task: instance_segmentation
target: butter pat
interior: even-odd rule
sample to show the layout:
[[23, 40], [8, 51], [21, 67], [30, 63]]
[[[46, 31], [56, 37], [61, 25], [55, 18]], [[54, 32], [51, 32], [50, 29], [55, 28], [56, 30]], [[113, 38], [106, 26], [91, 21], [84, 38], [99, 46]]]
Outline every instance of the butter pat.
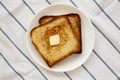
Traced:
[[49, 40], [50, 42], [51, 47], [52, 46], [60, 44], [60, 36], [58, 35], [52, 35], [54, 36], [50, 36]]

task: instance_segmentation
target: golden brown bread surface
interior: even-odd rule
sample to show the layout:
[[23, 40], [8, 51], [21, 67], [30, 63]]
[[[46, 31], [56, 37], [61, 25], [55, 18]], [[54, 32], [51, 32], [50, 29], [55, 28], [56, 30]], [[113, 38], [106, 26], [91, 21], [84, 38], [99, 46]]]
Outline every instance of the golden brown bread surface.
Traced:
[[[32, 29], [31, 34], [30, 32], [31, 38], [31, 39], [33, 43], [38, 50], [41, 55], [44, 59], [48, 65], [50, 67], [51, 67], [56, 63], [71, 55], [72, 54], [74, 54], [74, 52], [78, 52], [80, 49], [80, 45], [75, 35], [74, 34], [70, 24], [69, 21], [66, 16], [60, 16], [55, 19], [45, 24], [37, 26], [36, 28]], [[56, 35], [56, 34], [60, 36], [60, 43], [59, 45], [51, 46], [49, 40], [50, 36], [55, 35]]]
[[[80, 53], [82, 52], [82, 38], [81, 34], [82, 36], [81, 31], [81, 20], [78, 14], [72, 13], [70, 14], [68, 14], [66, 15], [68, 19], [69, 20], [75, 35], [79, 42], [81, 46], [80, 49], [81, 50], [77, 52]], [[40, 24], [44, 24], [53, 20], [59, 16], [53, 16], [49, 15], [51, 16], [44, 16], [38, 20], [40, 21], [39, 22]]]

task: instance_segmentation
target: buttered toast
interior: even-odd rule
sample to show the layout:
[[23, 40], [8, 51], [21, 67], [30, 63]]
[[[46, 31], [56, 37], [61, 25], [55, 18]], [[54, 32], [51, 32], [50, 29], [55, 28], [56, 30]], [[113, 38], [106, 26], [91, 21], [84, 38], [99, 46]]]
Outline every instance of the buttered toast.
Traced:
[[[81, 53], [82, 51], [82, 38], [81, 34], [82, 36], [81, 31], [81, 20], [78, 14], [72, 13], [70, 14], [66, 14], [65, 17], [66, 15], [71, 25], [75, 35], [78, 40], [80, 44], [80, 51], [76, 52], [78, 53]], [[44, 24], [53, 20], [58, 17], [60, 16], [54, 16], [50, 15], [48, 16], [44, 16], [41, 18], [39, 20], [40, 25]]]
[[[48, 65], [50, 67], [51, 67], [58, 62], [71, 55], [72, 54], [74, 54], [74, 52], [78, 52], [80, 49], [80, 44], [74, 33], [72, 29], [69, 21], [67, 17], [65, 16], [60, 16], [51, 21], [42, 25], [40, 25], [32, 29], [30, 34], [31, 38], [32, 41], [35, 46], [39, 52], [42, 57], [43, 57], [45, 61]], [[51, 45], [51, 41], [54, 36], [54, 41], [56, 38], [55, 44], [57, 41], [57, 44]]]

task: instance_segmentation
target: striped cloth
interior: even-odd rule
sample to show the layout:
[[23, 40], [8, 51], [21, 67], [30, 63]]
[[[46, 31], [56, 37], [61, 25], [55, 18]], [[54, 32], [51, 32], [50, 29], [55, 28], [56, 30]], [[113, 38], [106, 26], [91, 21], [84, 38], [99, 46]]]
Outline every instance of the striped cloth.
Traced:
[[[0, 80], [120, 80], [120, 0], [0, 0]], [[29, 53], [26, 46], [26, 33], [29, 25], [33, 17], [42, 9], [50, 5], [55, 4], [60, 4], [58, 3], [68, 4], [77, 7], [78, 9], [82, 9], [89, 17], [94, 27], [95, 31], [95, 46], [91, 56], [90, 57], [83, 65], [76, 69], [68, 72], [59, 72], [61, 73], [53, 72], [49, 71], [39, 66], [32, 61], [29, 55]]]

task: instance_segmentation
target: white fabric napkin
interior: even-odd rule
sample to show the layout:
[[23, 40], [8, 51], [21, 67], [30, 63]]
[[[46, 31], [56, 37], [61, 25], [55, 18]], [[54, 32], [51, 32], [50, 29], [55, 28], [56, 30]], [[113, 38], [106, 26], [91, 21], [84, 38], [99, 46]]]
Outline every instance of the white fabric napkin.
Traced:
[[[120, 0], [1, 0], [0, 3], [0, 80], [120, 80]], [[68, 4], [84, 11], [90, 19], [94, 27], [95, 31], [95, 46], [91, 56], [90, 57], [83, 65], [76, 69], [68, 72], [62, 72], [60, 73], [49, 71], [39, 66], [33, 62], [29, 55], [29, 53], [26, 46], [26, 33], [31, 20], [40, 10], [50, 5], [55, 4], [60, 4], [58, 3]]]

